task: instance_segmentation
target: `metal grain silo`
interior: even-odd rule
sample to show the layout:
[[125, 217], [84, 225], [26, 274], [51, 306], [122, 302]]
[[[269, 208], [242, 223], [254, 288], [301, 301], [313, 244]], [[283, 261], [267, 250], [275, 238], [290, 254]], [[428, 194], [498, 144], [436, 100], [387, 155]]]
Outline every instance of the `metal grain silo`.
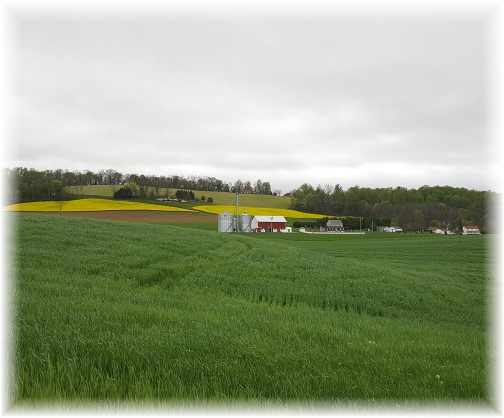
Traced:
[[218, 215], [218, 232], [233, 232], [233, 224], [234, 220], [233, 215], [226, 211]]
[[251, 225], [251, 221], [252, 219], [250, 215], [245, 212], [240, 216], [240, 231], [243, 232], [252, 232]]

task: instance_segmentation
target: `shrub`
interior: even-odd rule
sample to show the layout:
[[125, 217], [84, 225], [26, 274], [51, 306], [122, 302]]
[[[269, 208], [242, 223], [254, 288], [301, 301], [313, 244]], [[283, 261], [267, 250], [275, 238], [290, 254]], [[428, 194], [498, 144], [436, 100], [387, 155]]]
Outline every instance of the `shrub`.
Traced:
[[189, 200], [195, 200], [195, 196], [193, 191], [187, 190], [177, 190], [175, 194], [175, 195], [178, 199]]
[[114, 195], [114, 198], [124, 199], [125, 198], [131, 198], [133, 197], [132, 190], [128, 187], [121, 187], [121, 188], [114, 192], [113, 197]]

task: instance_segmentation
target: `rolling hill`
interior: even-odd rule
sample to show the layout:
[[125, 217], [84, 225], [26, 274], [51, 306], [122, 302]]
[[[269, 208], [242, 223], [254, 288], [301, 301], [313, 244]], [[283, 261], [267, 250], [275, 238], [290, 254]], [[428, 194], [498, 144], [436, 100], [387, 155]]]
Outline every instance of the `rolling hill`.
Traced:
[[[255, 194], [241, 194], [239, 197], [240, 205], [256, 207], [265, 207], [289, 209], [291, 201], [290, 197]], [[70, 186], [66, 187], [66, 191], [77, 196], [95, 196], [108, 197], [112, 198], [114, 192], [121, 186], [101, 185], [92, 185], [90, 186]], [[202, 196], [213, 198], [213, 205], [233, 206], [235, 202], [235, 194], [228, 192], [204, 191], [192, 190], [199, 201]], [[169, 194], [175, 194], [176, 189], [159, 188], [160, 195]], [[200, 202], [194, 204], [205, 204]], [[153, 188], [148, 189], [153, 190]]]

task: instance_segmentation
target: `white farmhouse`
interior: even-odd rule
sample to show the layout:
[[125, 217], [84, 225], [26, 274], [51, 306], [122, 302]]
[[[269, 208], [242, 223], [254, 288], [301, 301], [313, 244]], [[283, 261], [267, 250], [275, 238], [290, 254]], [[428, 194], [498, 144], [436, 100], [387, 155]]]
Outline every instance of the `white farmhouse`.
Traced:
[[480, 235], [480, 231], [478, 226], [470, 225], [472, 226], [463, 226], [462, 233], [462, 235]]
[[398, 232], [403, 232], [403, 229], [401, 227], [397, 226], [391, 226], [387, 228], [384, 230], [387, 232], [395, 233]]

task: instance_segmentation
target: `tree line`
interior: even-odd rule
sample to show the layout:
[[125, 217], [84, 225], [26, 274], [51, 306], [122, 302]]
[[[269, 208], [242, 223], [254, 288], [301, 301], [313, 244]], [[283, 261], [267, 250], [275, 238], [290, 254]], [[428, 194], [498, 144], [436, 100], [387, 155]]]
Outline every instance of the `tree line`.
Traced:
[[[493, 226], [491, 207], [497, 196], [495, 192], [470, 190], [464, 188], [445, 186], [423, 186], [417, 189], [408, 189], [403, 187], [389, 188], [371, 188], [355, 186], [344, 190], [339, 184], [314, 187], [306, 183], [286, 195], [291, 196], [291, 208], [305, 212], [325, 215], [329, 217], [350, 216], [361, 218], [366, 225], [379, 219], [386, 220], [407, 230], [420, 230], [433, 226], [457, 228], [463, 225], [476, 224], [484, 230], [492, 230]], [[30, 168], [19, 167], [11, 169], [4, 169], [4, 177], [7, 181], [4, 186], [6, 203], [48, 200], [64, 200], [72, 197], [66, 186], [104, 185], [121, 186], [124, 197], [131, 191], [132, 196], [138, 196], [142, 198], [159, 196], [162, 188], [185, 190], [216, 191], [281, 195], [281, 190], [272, 190], [270, 183], [258, 180], [253, 184], [249, 181], [225, 182], [214, 177], [180, 176], [164, 176], [129, 174], [124, 174], [112, 169], [102, 170], [95, 172], [90, 171], [48, 170], [40, 171]]]
[[[253, 184], [249, 181], [236, 180], [234, 183], [221, 180], [214, 177], [182, 176], [163, 176], [136, 174], [124, 174], [112, 169], [106, 169], [95, 172], [89, 170], [81, 171], [72, 171], [60, 169], [39, 171], [32, 168], [17, 167], [12, 169], [4, 169], [4, 176], [7, 181], [7, 189], [6, 198], [10, 203], [21, 202], [70, 198], [69, 192], [65, 192], [65, 187], [72, 186], [77, 187], [93, 185], [102, 185], [123, 186], [133, 183], [139, 187], [139, 196], [146, 197], [146, 190], [151, 187], [158, 196], [161, 188], [208, 191], [251, 193], [271, 195], [278, 195], [282, 192], [278, 190], [272, 191], [270, 183], [259, 179]], [[128, 193], [126, 190], [120, 193]]]
[[403, 187], [389, 188], [371, 188], [355, 186], [345, 190], [338, 184], [336, 186], [314, 187], [306, 183], [291, 192], [291, 205], [293, 209], [311, 213], [325, 214], [332, 217], [343, 216], [352, 216], [364, 218], [364, 222], [370, 225], [373, 219], [390, 219], [390, 224], [401, 226], [404, 230], [415, 231], [422, 230], [431, 226], [438, 227], [459, 228], [463, 225], [475, 224], [484, 229], [492, 229], [493, 223], [491, 208], [497, 196], [496, 192], [470, 190], [465, 188], [445, 186], [423, 186], [417, 189], [408, 189]]

